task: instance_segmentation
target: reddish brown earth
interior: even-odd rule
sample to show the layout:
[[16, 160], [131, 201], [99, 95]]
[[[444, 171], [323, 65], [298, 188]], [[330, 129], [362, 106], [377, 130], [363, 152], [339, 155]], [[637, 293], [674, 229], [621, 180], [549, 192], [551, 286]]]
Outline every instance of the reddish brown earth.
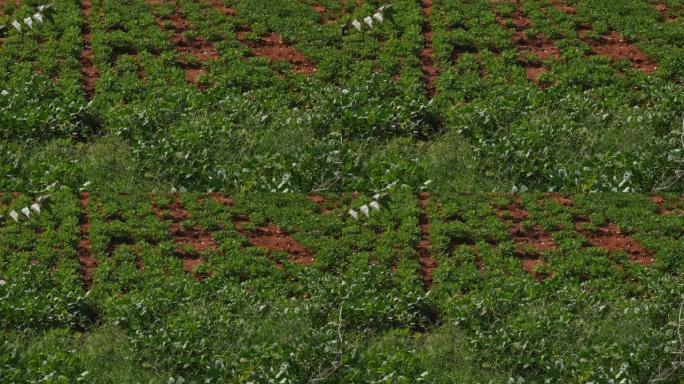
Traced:
[[[521, 224], [529, 217], [528, 212], [523, 208], [520, 200], [516, 199], [513, 203], [509, 205], [507, 209], [510, 215], [512, 222], [510, 229], [511, 236], [516, 243], [523, 246], [531, 246], [536, 251], [540, 252], [551, 249], [557, 248], [557, 244], [551, 235], [546, 232], [538, 225], [531, 228], [527, 228]], [[504, 214], [503, 210], [497, 209], [496, 213], [498, 217], [502, 218]], [[527, 255], [521, 251], [521, 256], [525, 257], [537, 255]]]
[[[560, 57], [560, 52], [556, 47], [554, 42], [541, 35], [530, 38], [526, 36], [525, 31], [533, 27], [533, 23], [525, 14], [521, 9], [517, 8], [511, 15], [510, 23], [513, 25], [513, 32], [512, 39], [518, 51], [526, 55], [530, 55], [534, 56], [540, 60], [557, 59]], [[527, 72], [527, 77], [531, 80], [537, 82], [539, 75], [548, 71], [537, 59], [529, 60], [527, 57], [523, 62]], [[506, 27], [508, 24], [507, 20], [498, 15], [497, 20], [501, 26]]]
[[[594, 54], [605, 56], [617, 60], [626, 60], [631, 61], [635, 69], [648, 73], [654, 72], [657, 68], [657, 64], [643, 52], [638, 48], [632, 44], [625, 42], [624, 37], [614, 31], [607, 35], [602, 36], [599, 40], [587, 39], [586, 34], [592, 28], [589, 26], [583, 26], [578, 29], [578, 34], [580, 38], [591, 46]], [[576, 14], [575, 8], [569, 6], [562, 0], [552, 0], [551, 3], [563, 12], [572, 15]]]
[[209, 3], [212, 7], [218, 11], [223, 14], [231, 17], [236, 15], [236, 13], [235, 9], [228, 6], [224, 4], [222, 0], [210, 0]]
[[623, 251], [628, 254], [633, 262], [644, 265], [648, 265], [654, 263], [654, 255], [652, 251], [644, 247], [635, 240], [621, 232], [623, 231], [616, 225], [612, 223], [607, 224], [595, 231], [589, 231], [583, 228], [582, 224], [586, 222], [586, 218], [581, 217], [575, 221], [576, 230], [584, 235], [592, 246], [602, 248], [612, 252], [616, 252]]
[[667, 5], [663, 3], [656, 3], [655, 5], [654, 3], [654, 8], [660, 13], [662, 20], [667, 21], [674, 21], [678, 18], [670, 15], [669, 10]]
[[233, 223], [237, 231], [247, 238], [252, 245], [266, 250], [269, 252], [276, 251], [287, 252], [290, 256], [290, 261], [296, 264], [306, 265], [310, 265], [314, 263], [315, 259], [311, 251], [302, 246], [300, 243], [276, 225], [270, 222], [251, 231], [244, 228], [245, 224], [249, 222], [249, 218], [242, 217], [233, 221]]
[[[509, 230], [513, 239], [519, 246], [517, 253], [522, 258], [523, 268], [526, 272], [536, 276], [535, 269], [538, 265], [545, 263], [539, 257], [539, 253], [551, 249], [556, 249], [558, 245], [551, 235], [545, 231], [538, 225], [531, 228], [527, 228], [522, 224], [529, 216], [528, 212], [524, 209], [519, 198], [516, 198], [507, 208], [512, 223]], [[495, 208], [495, 214], [501, 219], [505, 217], [503, 209]], [[531, 254], [526, 248], [530, 247], [534, 250]]]
[[312, 194], [308, 196], [309, 200], [310, 200], [316, 204], [322, 214], [329, 214], [333, 212], [333, 210], [327, 207], [326, 204], [326, 199], [322, 196], [316, 194]]
[[563, 0], [551, 0], [551, 4], [553, 5], [562, 12], [563, 12], [570, 15], [574, 15], [577, 13], [575, 8], [566, 4]]
[[97, 266], [97, 260], [91, 255], [91, 242], [89, 237], [90, 223], [88, 213], [89, 197], [89, 193], [85, 192], [79, 195], [79, 203], [81, 208], [80, 223], [80, 239], [77, 250], [80, 266], [81, 264], [81, 277], [86, 290], [92, 287], [93, 274]]
[[231, 199], [219, 193], [212, 193], [211, 196], [217, 203], [227, 206], [233, 206], [235, 202]]
[[91, 100], [95, 94], [95, 84], [99, 75], [97, 70], [94, 66], [94, 56], [91, 43], [91, 31], [89, 22], [91, 11], [91, 0], [83, 0], [81, 4], [81, 8], [83, 20], [82, 32], [83, 48], [80, 54], [80, 65], [83, 76], [83, 86], [88, 100]]
[[418, 198], [421, 211], [419, 222], [421, 235], [421, 239], [417, 246], [417, 251], [421, 268], [421, 277], [425, 287], [429, 289], [432, 285], [432, 276], [434, 271], [438, 265], [437, 260], [433, 257], [431, 253], [430, 226], [428, 210], [430, 194], [426, 193], [420, 193]]
[[684, 215], [684, 211], [680, 209], [673, 209], [673, 207], [666, 203], [665, 199], [658, 195], [651, 195], [650, 200], [657, 206], [657, 210], [658, 214], [663, 215], [673, 215], [679, 213]]
[[[180, 56], [178, 61], [180, 65], [185, 71], [186, 80], [191, 83], [197, 83], [198, 77], [207, 73], [204, 63], [210, 61], [217, 60], [220, 56], [218, 52], [208, 40], [201, 36], [189, 39], [184, 36], [184, 32], [191, 30], [193, 25], [186, 19], [179, 5], [172, 15], [170, 21], [172, 25], [171, 31], [172, 33], [171, 40]], [[162, 29], [166, 29], [165, 21], [155, 14], [156, 22]], [[154, 0], [148, 0], [148, 4], [153, 5], [159, 2]]]
[[[181, 223], [190, 217], [189, 213], [182, 205], [178, 196], [176, 200], [172, 202], [168, 209], [172, 222], [169, 228], [169, 232], [177, 246], [176, 253], [183, 258], [183, 269], [187, 272], [192, 273], [195, 267], [205, 263], [206, 261], [196, 254], [210, 250], [212, 251], [217, 249], [217, 245], [211, 233], [197, 224], [190, 228], [184, 228]], [[152, 204], [152, 209], [156, 216], [160, 218], [164, 218], [164, 211]], [[195, 275], [196, 278], [200, 279], [204, 276]]]
[[422, 12], [424, 18], [423, 29], [423, 38], [424, 46], [421, 50], [419, 55], [420, 59], [421, 67], [424, 77], [424, 84], [429, 98], [433, 98], [436, 92], [436, 84], [440, 71], [436, 64], [433, 46], [433, 30], [430, 20], [432, 13], [433, 0], [421, 0]]
[[574, 201], [571, 199], [566, 197], [560, 193], [550, 193], [549, 196], [554, 201], [559, 204], [564, 206], [571, 207], [574, 205]]
[[325, 6], [318, 4], [314, 4], [312, 7], [315, 12], [322, 15], [326, 13], [327, 12], [327, 8]]
[[657, 63], [655, 62], [636, 46], [625, 41], [623, 36], [617, 32], [613, 31], [606, 35], [602, 36], [597, 40], [587, 38], [587, 31], [582, 29], [578, 31], [579, 37], [590, 45], [594, 54], [605, 56], [615, 60], [625, 60], [630, 61], [635, 69], [648, 73], [654, 72], [657, 68]]
[[249, 47], [254, 56], [266, 58], [271, 62], [288, 62], [292, 67], [293, 72], [305, 74], [312, 74], [317, 70], [314, 64], [300, 52], [296, 48], [285, 43], [284, 39], [279, 35], [274, 32], [262, 37], [255, 41], [248, 38], [248, 34], [252, 32], [250, 27], [244, 27], [238, 33], [238, 37], [241, 43]]

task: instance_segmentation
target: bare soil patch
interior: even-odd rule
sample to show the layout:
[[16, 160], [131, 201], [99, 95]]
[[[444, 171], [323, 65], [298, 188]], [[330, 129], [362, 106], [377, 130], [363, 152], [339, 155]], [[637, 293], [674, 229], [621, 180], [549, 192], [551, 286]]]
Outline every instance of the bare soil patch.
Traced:
[[276, 225], [270, 222], [251, 231], [247, 230], [245, 226], [250, 220], [246, 216], [232, 221], [237, 231], [247, 238], [252, 245], [267, 250], [269, 254], [274, 251], [287, 252], [290, 256], [290, 261], [296, 264], [307, 265], [313, 264], [315, 260], [314, 256], [311, 251], [302, 246], [299, 242]]
[[[197, 36], [193, 38], [189, 38], [183, 33], [192, 29], [192, 24], [186, 19], [179, 5], [169, 19], [173, 28], [167, 28], [164, 20], [159, 17], [155, 14], [157, 24], [163, 29], [172, 33], [171, 40], [180, 56], [178, 60], [179, 64], [185, 71], [185, 77], [188, 82], [193, 83], [197, 83], [199, 77], [207, 73], [204, 63], [210, 61], [217, 60], [220, 56], [218, 52], [209, 41], [202, 36]], [[154, 0], [148, 0], [148, 4], [152, 5], [155, 4]]]
[[243, 27], [238, 33], [238, 37], [241, 43], [249, 47], [254, 56], [266, 58], [271, 62], [288, 62], [292, 67], [292, 71], [296, 73], [309, 74], [315, 73], [317, 69], [313, 63], [294, 47], [287, 44], [281, 36], [273, 32], [256, 40], [249, 39], [248, 36], [251, 32], [251, 28], [247, 27]]
[[83, 48], [79, 57], [80, 66], [83, 77], [83, 87], [88, 100], [92, 100], [95, 94], [95, 85], [98, 78], [99, 74], [94, 65], [94, 54], [92, 49], [91, 38], [90, 18], [92, 5], [90, 0], [83, 0], [81, 3], [81, 9], [83, 20], [82, 32]]
[[568, 5], [562, 0], [551, 0], [551, 4], [553, 5], [562, 12], [570, 15], [574, 15], [577, 13], [576, 8]]
[[667, 5], [663, 3], [658, 2], [653, 5], [656, 11], [660, 13], [662, 20], [668, 22], [677, 20], [677, 17], [670, 15], [669, 9]]
[[92, 248], [89, 233], [91, 225], [88, 214], [89, 197], [89, 193], [85, 192], [79, 195], [79, 204], [81, 209], [80, 220], [80, 238], [77, 249], [77, 253], [80, 265], [81, 265], [81, 276], [85, 290], [91, 289], [93, 276], [97, 266], [97, 260], [92, 255], [91, 250]]
[[564, 206], [571, 207], [574, 205], [574, 201], [570, 198], [564, 196], [563, 194], [559, 193], [552, 193], [548, 194], [551, 199], [557, 203]]
[[[168, 211], [172, 221], [169, 228], [169, 232], [177, 246], [176, 252], [183, 260], [183, 268], [186, 272], [193, 273], [196, 266], [206, 262], [199, 254], [206, 251], [212, 251], [217, 249], [217, 245], [211, 233], [203, 228], [199, 225], [194, 225], [188, 228], [183, 226], [182, 222], [190, 217], [189, 212], [182, 205], [178, 196], [175, 201], [169, 206]], [[156, 216], [160, 218], [164, 218], [164, 211], [153, 204], [152, 209]], [[200, 279], [205, 277], [195, 273], [195, 278]]]
[[236, 15], [236, 13], [235, 9], [224, 4], [222, 0], [210, 0], [209, 3], [212, 7], [218, 11], [223, 14], [231, 17]]
[[[516, 49], [524, 55], [521, 61], [526, 70], [528, 79], [537, 83], [540, 75], [548, 71], [548, 68], [543, 66], [540, 60], [557, 59], [561, 56], [554, 42], [542, 35], [534, 36], [528, 36], [525, 32], [533, 26], [532, 22], [521, 9], [516, 8], [511, 16], [510, 22], [513, 26], [513, 31], [512, 40], [516, 47]], [[497, 20], [502, 27], [507, 27], [509, 22], [504, 18], [498, 15]]]
[[644, 247], [635, 240], [624, 234], [618, 226], [612, 223], [607, 224], [594, 231], [590, 231], [582, 228], [582, 224], [586, 222], [586, 218], [580, 218], [575, 222], [576, 230], [584, 235], [592, 246], [602, 248], [612, 252], [618, 252], [623, 251], [628, 254], [633, 262], [644, 265], [651, 265], [654, 261], [654, 255], [652, 251]]
[[657, 68], [657, 63], [655, 62], [636, 46], [625, 41], [624, 37], [617, 32], [613, 31], [606, 35], [601, 36], [598, 40], [586, 38], [588, 31], [579, 29], [578, 33], [580, 38], [591, 46], [594, 54], [601, 55], [616, 60], [626, 60], [631, 62], [634, 68], [643, 72], [650, 73], [654, 72]]
[[428, 208], [430, 195], [427, 193], [420, 193], [418, 198], [421, 211], [419, 222], [421, 238], [417, 246], [417, 251], [421, 268], [421, 276], [424, 285], [427, 289], [431, 288], [433, 282], [432, 277], [434, 271], [438, 266], [437, 260], [433, 257], [431, 252], [432, 246], [430, 238], [430, 229], [429, 212]]
[[440, 73], [440, 71], [436, 64], [433, 46], [433, 29], [430, 20], [432, 14], [433, 0], [421, 0], [422, 12], [424, 19], [422, 28], [423, 30], [423, 39], [424, 45], [420, 52], [419, 56], [422, 70], [424, 77], [424, 84], [429, 98], [433, 98], [436, 92], [436, 83]]

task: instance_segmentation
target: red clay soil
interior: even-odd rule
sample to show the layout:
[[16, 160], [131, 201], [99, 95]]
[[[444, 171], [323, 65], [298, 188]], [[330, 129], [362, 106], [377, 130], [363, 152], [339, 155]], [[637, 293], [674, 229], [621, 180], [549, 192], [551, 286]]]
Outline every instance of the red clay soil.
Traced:
[[235, 202], [231, 199], [219, 193], [212, 193], [211, 196], [216, 202], [222, 205], [227, 206], [233, 206]]
[[243, 26], [241, 31], [238, 32], [238, 37], [241, 43], [249, 47], [254, 56], [266, 58], [271, 62], [288, 62], [292, 67], [292, 71], [296, 73], [311, 74], [318, 71], [313, 63], [294, 47], [286, 44], [282, 37], [274, 32], [262, 37], [255, 41], [248, 38], [248, 36], [251, 32], [251, 28]]
[[[536, 56], [539, 60], [556, 59], [560, 58], [560, 52], [556, 47], [554, 42], [541, 35], [530, 38], [526, 36], [525, 31], [533, 27], [533, 23], [525, 14], [521, 9], [516, 9], [512, 14], [510, 20], [514, 27], [512, 39], [518, 51], [527, 55], [531, 55]], [[524, 60], [524, 65], [526, 69], [528, 78], [532, 81], [537, 82], [539, 75], [548, 71], [540, 62], [534, 61]], [[503, 27], [507, 27], [507, 20], [502, 17], [498, 16], [497, 21]]]
[[[208, 40], [201, 36], [189, 39], [184, 36], [184, 32], [192, 29], [192, 25], [184, 16], [181, 8], [178, 6], [172, 15], [170, 21], [172, 25], [172, 33], [171, 40], [180, 56], [179, 61], [180, 66], [185, 70], [185, 77], [188, 82], [192, 83], [196, 83], [199, 76], [206, 74], [204, 63], [210, 61], [218, 59], [220, 56], [218, 52]], [[162, 29], [166, 29], [165, 21], [155, 14], [156, 22]], [[152, 5], [159, 2], [154, 0], [148, 0], [148, 4]], [[189, 57], [193, 57], [191, 61], [186, 60]]]
[[432, 247], [430, 237], [430, 226], [428, 208], [430, 195], [427, 193], [420, 193], [418, 198], [421, 211], [419, 222], [421, 235], [421, 239], [417, 246], [417, 251], [421, 268], [421, 276], [425, 288], [429, 289], [433, 285], [432, 276], [434, 271], [438, 265], [437, 261], [431, 254], [431, 249]]
[[91, 0], [83, 0], [81, 4], [81, 8], [83, 20], [82, 32], [83, 48], [80, 54], [80, 65], [83, 76], [83, 86], [88, 100], [92, 100], [95, 94], [95, 86], [98, 76], [98, 72], [94, 65], [94, 56], [91, 43], [91, 31], [89, 22], [91, 11]]
[[570, 198], [566, 197], [560, 193], [549, 193], [548, 196], [554, 201], [559, 204], [564, 206], [571, 207], [574, 205], [574, 201]]
[[77, 252], [81, 269], [81, 277], [86, 291], [92, 287], [93, 274], [97, 266], [97, 260], [91, 255], [91, 242], [89, 237], [90, 223], [88, 214], [89, 194], [86, 192], [79, 194], [79, 201], [81, 209], [80, 220], [80, 233], [81, 237], [78, 245]]
[[244, 228], [244, 225], [249, 222], [249, 218], [238, 218], [233, 223], [237, 231], [247, 238], [252, 245], [267, 250], [268, 252], [277, 251], [289, 253], [290, 257], [289, 260], [295, 264], [310, 265], [314, 263], [315, 259], [312, 253], [304, 247], [296, 240], [276, 225], [272, 223], [268, 223], [255, 229], [254, 231], [249, 231]]
[[420, 52], [419, 56], [422, 70], [424, 77], [424, 84], [429, 98], [433, 98], [436, 92], [436, 84], [440, 71], [436, 64], [433, 46], [433, 30], [430, 20], [432, 13], [433, 0], [421, 0], [422, 12], [424, 18], [423, 29], [423, 38], [424, 46]]
[[231, 17], [236, 15], [236, 13], [235, 9], [228, 6], [224, 4], [222, 0], [210, 0], [209, 3], [212, 7], [218, 11], [223, 14]]
[[659, 12], [663, 21], [674, 21], [678, 18], [670, 15], [669, 10], [667, 5], [659, 2], [659, 3], [654, 4], [654, 6], [655, 10]]
[[[607, 35], [602, 36], [599, 40], [586, 39], [587, 32], [592, 29], [584, 26], [578, 29], [578, 34], [580, 38], [591, 46], [594, 54], [605, 56], [614, 59], [631, 61], [635, 69], [648, 73], [654, 72], [657, 68], [657, 64], [643, 52], [638, 48], [632, 44], [625, 42], [624, 38], [618, 33], [614, 31]], [[566, 5], [563, 0], [552, 0], [551, 3], [563, 12], [573, 15], [576, 14], [575, 8]]]
[[[187, 229], [181, 225], [182, 221], [190, 217], [189, 213], [182, 205], [178, 197], [176, 201], [172, 202], [168, 210], [171, 216], [172, 222], [169, 228], [169, 232], [173, 238], [177, 246], [176, 253], [183, 258], [183, 269], [187, 272], [192, 273], [197, 265], [205, 264], [205, 260], [196, 254], [209, 250], [217, 250], [217, 245], [210, 232], [198, 225], [192, 227]], [[163, 211], [154, 205], [152, 207], [153, 211], [157, 217], [163, 218]], [[195, 275], [195, 278], [200, 279], [204, 276]], [[188, 248], [193, 251], [187, 251]]]
[[651, 202], [653, 202], [656, 206], [657, 204], [657, 213], [661, 215], [672, 215], [676, 213], [676, 211], [668, 206], [664, 198], [658, 195], [652, 195], [650, 198]]
[[613, 31], [606, 35], [602, 36], [597, 40], [587, 38], [588, 30], [582, 29], [578, 31], [580, 38], [591, 46], [594, 54], [605, 56], [615, 60], [626, 60], [631, 62], [634, 68], [646, 73], [652, 73], [658, 68], [657, 63], [655, 62], [636, 46], [625, 41], [623, 36], [617, 32]]
[[652, 251], [644, 247], [635, 240], [621, 232], [623, 231], [615, 224], [609, 223], [595, 231], [589, 231], [582, 228], [582, 224], [586, 222], [586, 218], [580, 218], [575, 222], [576, 230], [584, 235], [592, 246], [602, 248], [612, 252], [616, 252], [623, 251], [628, 254], [633, 262], [644, 265], [651, 265], [654, 261], [654, 255]]
[[551, 0], [551, 4], [553, 5], [562, 12], [570, 15], [574, 15], [577, 13], [575, 8], [566, 4], [563, 0]]
[[316, 204], [322, 214], [329, 214], [334, 211], [333, 210], [327, 207], [326, 204], [326, 199], [322, 196], [315, 194], [311, 194], [308, 196], [309, 200], [310, 200]]
[[[511, 217], [512, 223], [510, 229], [510, 233], [516, 243], [522, 246], [531, 246], [535, 251], [540, 252], [551, 249], [556, 249], [558, 245], [550, 234], [546, 232], [538, 225], [531, 228], [527, 228], [520, 223], [527, 219], [529, 215], [527, 211], [523, 208], [520, 200], [516, 199], [507, 209]], [[502, 217], [503, 213], [501, 210], [497, 210], [497, 216]], [[520, 251], [523, 257], [537, 256], [535, 255], [528, 255]]]

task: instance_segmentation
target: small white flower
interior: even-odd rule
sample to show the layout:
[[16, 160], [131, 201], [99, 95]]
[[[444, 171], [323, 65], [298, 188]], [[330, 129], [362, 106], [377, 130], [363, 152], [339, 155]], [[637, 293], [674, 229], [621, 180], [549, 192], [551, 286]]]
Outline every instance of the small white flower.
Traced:
[[18, 223], [19, 219], [18, 213], [16, 211], [12, 210], [9, 214], [12, 219], [16, 222]]
[[369, 215], [370, 211], [368, 205], [364, 205], [359, 208], [362, 213], [368, 218], [369, 218]]
[[30, 206], [31, 210], [32, 210], [38, 214], [40, 214], [41, 213], [41, 209], [39, 204], [37, 203], [35, 203]]
[[18, 32], [21, 32], [21, 25], [17, 20], [13, 20], [11, 24]]
[[378, 22], [382, 23], [384, 20], [382, 13], [378, 12], [374, 14], [373, 15], [373, 19], [377, 20]]
[[33, 19], [34, 19], [38, 22], [42, 23], [44, 20], [43, 15], [41, 13], [37, 13], [33, 15]]
[[24, 24], [25, 24], [31, 29], [32, 29], [33, 21], [34, 20], [30, 17], [27, 17], [23, 19]]
[[364, 18], [363, 22], [369, 26], [369, 28], [372, 28], [373, 20], [373, 18], [369, 16], [368, 16]]
[[381, 206], [378, 201], [373, 201], [370, 203], [370, 207], [374, 208], [374, 209], [379, 211], [381, 208]]
[[355, 19], [351, 23], [352, 26], [356, 28], [360, 33], [361, 31], [361, 23], [359, 21]]
[[0, 286], [2, 286], [6, 284], [6, 281], [2, 279], [0, 279]]
[[349, 213], [355, 220], [358, 220], [358, 214], [355, 210], [351, 209], [350, 208]]
[[6, 96], [10, 93], [6, 90], [2, 90], [1, 92], [0, 90], [0, 95], [5, 96]]
[[21, 213], [28, 218], [30, 217], [30, 211], [28, 207], [25, 207], [21, 209]]

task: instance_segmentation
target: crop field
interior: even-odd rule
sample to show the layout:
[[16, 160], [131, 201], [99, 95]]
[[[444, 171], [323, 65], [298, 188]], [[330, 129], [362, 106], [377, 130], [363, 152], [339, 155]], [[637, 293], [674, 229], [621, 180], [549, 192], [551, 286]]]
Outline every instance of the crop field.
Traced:
[[[196, 191], [371, 191], [396, 181], [415, 189], [431, 180], [433, 191], [510, 191], [515, 188], [544, 192], [683, 191], [684, 41], [684, 3], [680, 0], [495, 0], [299, 1], [237, 0], [56, 0], [40, 20], [31, 19], [41, 4], [40, 0], [0, 1], [0, 173], [0, 190], [29, 192], [51, 187], [123, 192], [181, 189]], [[377, 10], [392, 5], [384, 14]]]
[[615, 383], [684, 384], [684, 0], [53, 0], [0, 0], [0, 384], [9, 383]]
[[[246, 194], [229, 197], [219, 194], [100, 194], [56, 192], [42, 207], [0, 223], [0, 325], [3, 337], [0, 347], [0, 371], [3, 382], [346, 382], [436, 383], [505, 382], [640, 383], [660, 378], [658, 382], [679, 383], [684, 376], [677, 363], [681, 357], [680, 301], [684, 286], [684, 199], [676, 195], [588, 194], [570, 197], [557, 194], [499, 194], [449, 195], [393, 193], [368, 214], [354, 219], [349, 210], [359, 210], [374, 199], [363, 194]], [[33, 200], [22, 194], [4, 194], [0, 199], [2, 211], [20, 211]]]

